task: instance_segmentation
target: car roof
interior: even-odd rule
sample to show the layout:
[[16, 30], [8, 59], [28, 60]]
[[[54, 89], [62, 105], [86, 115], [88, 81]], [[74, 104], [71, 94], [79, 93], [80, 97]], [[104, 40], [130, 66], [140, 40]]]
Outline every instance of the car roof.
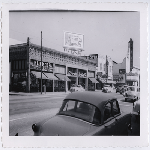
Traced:
[[88, 103], [89, 103], [96, 106], [97, 107], [101, 110], [102, 110], [104, 106], [108, 101], [114, 99], [118, 99], [115, 97], [111, 95], [113, 94], [108, 93], [94, 92], [87, 91], [83, 92], [75, 92], [68, 95], [67, 95], [65, 99], [70, 99], [82, 101]]

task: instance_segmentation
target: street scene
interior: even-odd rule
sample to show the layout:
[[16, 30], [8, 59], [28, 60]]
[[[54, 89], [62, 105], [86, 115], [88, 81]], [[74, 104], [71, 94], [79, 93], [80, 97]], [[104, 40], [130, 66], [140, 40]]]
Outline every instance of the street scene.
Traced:
[[98, 12], [66, 11], [31, 11], [23, 12], [11, 11], [10, 14], [9, 26], [10, 30], [9, 47], [9, 136], [113, 136], [140, 136], [140, 14], [137, 12]]

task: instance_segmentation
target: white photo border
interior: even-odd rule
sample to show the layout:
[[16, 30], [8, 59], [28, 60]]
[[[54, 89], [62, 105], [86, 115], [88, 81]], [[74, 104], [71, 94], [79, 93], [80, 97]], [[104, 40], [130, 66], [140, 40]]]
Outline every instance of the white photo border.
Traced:
[[[148, 5], [145, 3], [75, 3], [77, 4], [69, 3], [65, 4], [57, 3], [48, 3], [36, 4], [30, 3], [24, 4], [18, 3], [20, 4], [3, 4], [2, 9], [2, 42], [3, 40], [2, 47], [2, 77], [3, 81], [2, 92], [2, 141], [3, 147], [11, 147], [9, 148], [18, 147], [26, 147], [24, 148], [33, 147], [51, 147], [51, 148], [55, 147], [59, 148], [60, 147], [78, 147], [82, 148], [87, 147], [87, 148], [94, 147], [139, 147], [148, 146], [148, 30], [147, 32], [148, 24], [148, 10], [147, 12]], [[141, 96], [142, 102], [140, 107], [141, 111], [141, 117], [140, 136], [130, 136], [126, 137], [122, 136], [103, 136], [105, 137], [100, 136], [80, 137], [82, 136], [66, 137], [59, 136], [51, 137], [43, 137], [29, 136], [25, 137], [21, 136], [9, 136], [9, 77], [9, 69], [5, 69], [9, 67], [9, 11], [12, 10], [51, 10], [54, 9], [74, 10], [103, 11], [140, 11], [140, 70]]]

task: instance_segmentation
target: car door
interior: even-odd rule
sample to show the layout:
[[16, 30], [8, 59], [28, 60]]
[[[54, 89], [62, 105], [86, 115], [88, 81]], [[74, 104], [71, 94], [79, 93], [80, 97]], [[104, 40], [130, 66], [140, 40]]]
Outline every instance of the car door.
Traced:
[[111, 101], [107, 103], [104, 108], [103, 115], [103, 120], [104, 124], [103, 125], [103, 129], [101, 129], [100, 134], [101, 135], [114, 135], [115, 123], [115, 119], [112, 114], [112, 106]]
[[115, 118], [116, 123], [115, 124], [114, 133], [115, 131], [114, 135], [127, 135], [128, 125], [129, 125], [131, 120], [129, 119], [131, 119], [131, 115], [129, 114], [125, 115], [121, 114], [118, 102], [117, 100], [114, 100], [112, 104], [113, 110], [113, 115]]

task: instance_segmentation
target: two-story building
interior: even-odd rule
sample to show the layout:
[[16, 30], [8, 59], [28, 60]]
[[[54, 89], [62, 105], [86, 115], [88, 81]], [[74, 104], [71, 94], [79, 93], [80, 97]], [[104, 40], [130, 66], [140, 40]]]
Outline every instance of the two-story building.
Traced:
[[[86, 90], [95, 90], [96, 78], [95, 80], [96, 74], [96, 64], [93, 60], [89, 60], [73, 55], [58, 51], [57, 50], [45, 47], [42, 47], [42, 55], [41, 54], [41, 46], [31, 43], [28, 37], [27, 43], [20, 44], [16, 45], [10, 45], [9, 50], [9, 79], [10, 91], [39, 92], [41, 91], [41, 86], [45, 85], [46, 87], [46, 91], [48, 92], [63, 91], [68, 91], [70, 88], [72, 84], [82, 85]], [[42, 84], [44, 85], [41, 85], [41, 73], [42, 71]], [[41, 66], [42, 66], [42, 70], [41, 71]]]

